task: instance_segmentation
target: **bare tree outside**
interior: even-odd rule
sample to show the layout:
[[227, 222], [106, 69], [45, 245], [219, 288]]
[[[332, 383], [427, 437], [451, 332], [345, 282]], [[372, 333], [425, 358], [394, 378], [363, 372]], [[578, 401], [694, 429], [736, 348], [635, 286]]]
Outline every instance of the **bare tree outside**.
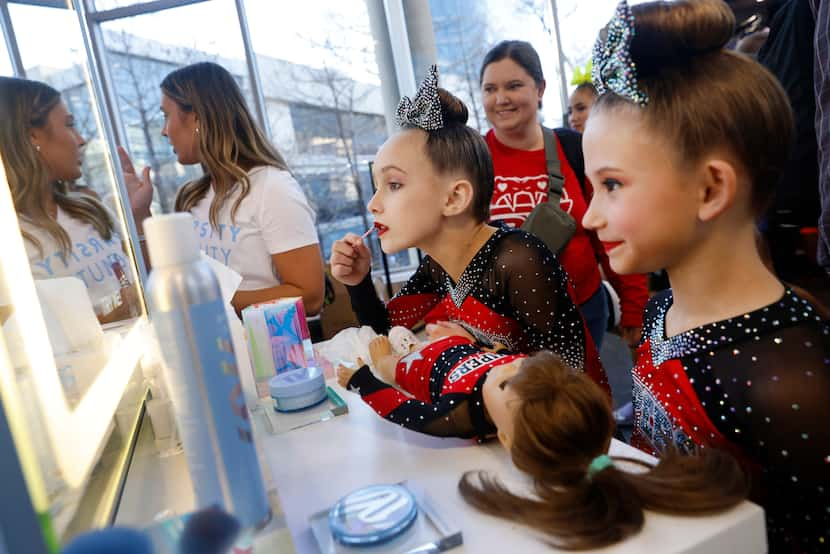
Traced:
[[438, 61], [442, 76], [442, 85], [458, 97], [468, 106], [470, 118], [468, 124], [482, 131], [488, 127], [480, 95], [479, 70], [484, 57], [491, 46], [491, 31], [483, 7], [483, 3], [466, 0], [431, 0], [431, 6], [436, 47], [438, 54]]

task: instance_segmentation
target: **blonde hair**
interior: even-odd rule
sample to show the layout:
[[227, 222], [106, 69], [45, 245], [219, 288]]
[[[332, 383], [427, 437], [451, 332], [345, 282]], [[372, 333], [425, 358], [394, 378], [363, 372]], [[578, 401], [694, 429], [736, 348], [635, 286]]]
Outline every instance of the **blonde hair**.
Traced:
[[217, 227], [218, 212], [239, 184], [242, 193], [232, 206], [231, 217], [232, 221], [242, 201], [249, 192], [251, 186], [246, 172], [258, 165], [273, 166], [283, 170], [289, 169], [283, 158], [269, 142], [248, 109], [241, 91], [233, 76], [224, 68], [214, 63], [204, 62], [183, 67], [168, 74], [161, 84], [162, 92], [179, 106], [185, 113], [195, 113], [199, 122], [199, 149], [204, 175], [200, 178], [185, 184], [177, 195], [175, 206], [176, 211], [188, 211], [204, 198], [212, 184], [215, 194], [209, 210], [209, 219], [213, 227]]
[[[49, 114], [61, 100], [59, 91], [41, 82], [16, 78], [0, 77], [0, 113], [4, 114], [4, 123], [0, 128], [0, 148], [9, 185], [16, 211], [21, 219], [43, 230], [55, 239], [65, 253], [72, 250], [71, 238], [57, 221], [48, 212], [43, 200], [45, 194], [51, 192], [57, 205], [71, 217], [92, 225], [105, 240], [111, 240], [114, 228], [114, 222], [104, 206], [97, 200], [89, 196], [70, 192], [65, 182], [50, 181], [48, 169], [29, 138], [30, 129], [43, 128], [47, 125]], [[42, 256], [44, 247], [31, 233], [21, 230], [23, 237], [35, 245]]]

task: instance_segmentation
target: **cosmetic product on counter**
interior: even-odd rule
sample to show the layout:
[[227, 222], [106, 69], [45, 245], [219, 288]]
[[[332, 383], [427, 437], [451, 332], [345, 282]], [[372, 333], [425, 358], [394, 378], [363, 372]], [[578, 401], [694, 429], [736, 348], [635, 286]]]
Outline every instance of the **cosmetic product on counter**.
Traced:
[[270, 394], [274, 402], [274, 410], [281, 412], [291, 412], [305, 409], [320, 403], [327, 397], [325, 380], [322, 369], [312, 366], [306, 368], [294, 369], [277, 375], [271, 379], [269, 384]]
[[417, 503], [412, 493], [402, 485], [373, 485], [352, 492], [339, 500], [329, 511], [329, 525], [334, 539], [341, 544], [354, 547], [377, 545], [392, 540], [406, 531], [414, 522], [418, 513]]
[[267, 302], [254, 304], [242, 310], [242, 318], [247, 334], [248, 347], [255, 377], [257, 391], [260, 398], [267, 398], [270, 392], [270, 380], [277, 374], [306, 367], [312, 359], [312, 351], [310, 335], [306, 321], [304, 306], [300, 297], [287, 297]]
[[209, 266], [201, 259], [190, 213], [176, 213], [149, 218], [143, 223], [153, 270], [148, 281], [146, 297], [165, 368], [166, 380], [189, 468], [198, 508], [218, 506], [236, 517], [245, 528], [262, 526], [270, 517], [270, 508], [257, 457], [251, 426], [242, 393], [227, 317], [218, 282]]

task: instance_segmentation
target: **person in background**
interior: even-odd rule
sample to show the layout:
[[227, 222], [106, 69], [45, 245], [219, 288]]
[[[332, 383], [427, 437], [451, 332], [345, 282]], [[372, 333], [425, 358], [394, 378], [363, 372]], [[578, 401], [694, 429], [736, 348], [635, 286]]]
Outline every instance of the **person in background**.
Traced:
[[584, 132], [585, 125], [596, 97], [596, 91], [591, 81], [585, 82], [579, 84], [569, 97], [568, 112], [568, 124], [574, 130], [580, 133]]
[[379, 150], [373, 168], [377, 191], [368, 204], [384, 252], [391, 253], [418, 246], [426, 255], [414, 274], [385, 306], [379, 299], [370, 278], [371, 255], [362, 238], [352, 233], [334, 243], [331, 258], [332, 276], [347, 285], [353, 309], [361, 323], [384, 335], [394, 325], [411, 328], [421, 321], [452, 327], [453, 331], [487, 347], [499, 343], [516, 352], [555, 351], [572, 369], [584, 371], [607, 389], [607, 379], [581, 317], [569, 295], [566, 275], [557, 261], [541, 240], [519, 229], [497, 228], [488, 224], [493, 182], [492, 164], [486, 144], [478, 132], [466, 125], [468, 111], [460, 100], [439, 87], [435, 65], [413, 100], [403, 97], [397, 111], [402, 130], [391, 137]]
[[786, 92], [768, 70], [746, 56], [723, 49], [734, 32], [734, 15], [722, 0], [680, 0], [637, 4], [631, 8], [623, 1], [594, 50], [594, 83], [599, 93], [584, 135], [587, 174], [598, 186], [582, 222], [608, 246], [610, 263], [617, 272], [627, 274], [666, 269], [672, 288], [651, 298], [645, 312], [643, 337], [633, 372], [634, 425], [632, 444], [656, 456], [673, 447], [682, 451], [715, 447], [734, 453], [752, 475], [751, 498], [765, 508], [770, 552], [826, 552], [830, 526], [830, 452], [830, 428], [824, 422], [830, 418], [830, 328], [817, 307], [781, 282], [762, 259], [756, 244], [757, 220], [766, 210], [786, 165], [793, 137], [793, 118]]
[[189, 211], [194, 217], [201, 248], [208, 255], [242, 275], [242, 281], [231, 302], [237, 312], [254, 303], [292, 296], [302, 297], [307, 315], [317, 314], [322, 307], [324, 292], [324, 272], [321, 252], [314, 222], [315, 215], [299, 185], [289, 171], [281, 155], [268, 141], [250, 113], [236, 80], [226, 69], [214, 63], [203, 62], [176, 69], [161, 82], [161, 110], [164, 116], [163, 135], [168, 138], [181, 165], [201, 164], [205, 172], [202, 177], [184, 185], [178, 192], [175, 204], [176, 211]]
[[[37, 279], [73, 276], [82, 280], [86, 286], [99, 321], [108, 323], [131, 317], [140, 311], [134, 283], [130, 283], [127, 274], [131, 265], [126, 257], [124, 245], [116, 230], [114, 217], [98, 199], [88, 194], [73, 192], [71, 183], [81, 177], [83, 149], [86, 142], [74, 126], [74, 119], [57, 90], [42, 82], [0, 76], [0, 111], [5, 119], [0, 129], [0, 151], [33, 276]], [[124, 175], [135, 217], [149, 212], [152, 190], [146, 172], [142, 179], [133, 174]]]
[[[485, 138], [493, 159], [495, 174], [495, 189], [490, 207], [491, 219], [518, 228], [536, 205], [546, 201], [549, 189], [542, 129], [538, 121], [538, 113], [545, 88], [545, 82], [538, 54], [529, 43], [521, 41], [502, 41], [487, 53], [481, 66], [480, 81], [485, 111], [492, 126]], [[602, 264], [608, 278], [620, 296], [622, 309], [621, 326], [623, 338], [631, 347], [640, 340], [643, 308], [648, 298], [645, 275], [619, 276], [609, 268], [605, 251], [594, 235], [583, 228], [580, 222], [593, 192], [591, 182], [585, 179], [580, 135], [570, 130], [557, 130], [557, 151], [564, 180], [564, 189], [559, 206], [577, 221], [577, 230], [559, 256], [560, 262], [573, 283], [575, 300], [587, 324], [594, 342], [599, 348], [607, 326], [609, 311], [597, 260]]]

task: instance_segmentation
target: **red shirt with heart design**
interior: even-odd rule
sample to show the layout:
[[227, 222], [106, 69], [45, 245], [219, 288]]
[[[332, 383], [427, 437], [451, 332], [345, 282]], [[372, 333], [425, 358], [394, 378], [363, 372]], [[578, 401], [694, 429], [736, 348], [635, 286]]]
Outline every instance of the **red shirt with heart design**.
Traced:
[[[502, 221], [513, 227], [519, 227], [537, 204], [547, 201], [549, 187], [544, 149], [528, 151], [511, 148], [499, 142], [491, 129], [485, 137], [493, 159], [495, 174], [495, 185], [490, 207], [491, 221]], [[560, 262], [573, 282], [575, 290], [575, 302], [582, 305], [599, 289], [601, 279], [593, 246], [589, 235], [583, 227], [581, 221], [587, 209], [587, 204], [576, 175], [568, 163], [558, 140], [557, 146], [564, 183], [563, 194], [560, 203], [561, 208], [572, 216], [576, 222], [576, 231], [559, 257]]]

